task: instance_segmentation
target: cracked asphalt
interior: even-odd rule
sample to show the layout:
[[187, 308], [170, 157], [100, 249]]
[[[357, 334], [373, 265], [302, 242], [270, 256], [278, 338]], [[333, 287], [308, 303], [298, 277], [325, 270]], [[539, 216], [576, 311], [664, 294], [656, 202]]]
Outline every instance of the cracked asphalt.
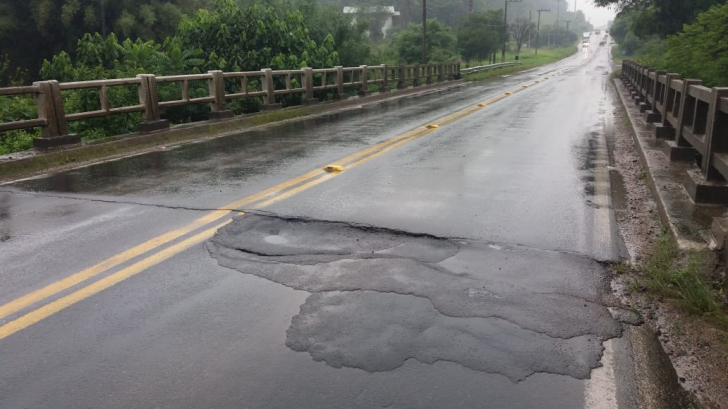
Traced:
[[[611, 205], [606, 138], [610, 134], [607, 49], [594, 47], [593, 55], [577, 54], [561, 62], [489, 82], [362, 106], [357, 109], [144, 154], [0, 186], [0, 408], [638, 408], [647, 389], [639, 382], [657, 371], [663, 387], [672, 387], [671, 369], [634, 369], [650, 336], [636, 337], [641, 319], [612, 296], [606, 262], [620, 260], [620, 245]], [[347, 168], [342, 173], [295, 178], [519, 86], [540, 83]], [[680, 393], [651, 401], [651, 407], [683, 407]], [[295, 180], [263, 202], [254, 194]]]

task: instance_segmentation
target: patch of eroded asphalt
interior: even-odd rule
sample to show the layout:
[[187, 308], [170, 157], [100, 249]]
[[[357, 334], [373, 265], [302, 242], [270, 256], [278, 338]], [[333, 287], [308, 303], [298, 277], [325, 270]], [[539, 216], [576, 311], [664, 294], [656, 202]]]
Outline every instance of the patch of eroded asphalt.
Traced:
[[603, 340], [621, 336], [623, 322], [634, 322], [638, 319], [630, 311], [618, 308], [612, 300], [604, 265], [582, 256], [529, 248], [490, 244], [457, 238], [445, 238], [361, 225], [248, 213], [220, 230], [209, 244], [209, 251], [220, 265], [311, 293], [287, 331], [287, 346], [296, 351], [308, 352], [313, 358], [333, 367], [345, 366], [375, 372], [395, 370], [411, 358], [426, 363], [450, 361], [475, 370], [503, 375], [514, 381], [520, 381], [536, 373], [561, 374], [584, 380], [600, 363]]

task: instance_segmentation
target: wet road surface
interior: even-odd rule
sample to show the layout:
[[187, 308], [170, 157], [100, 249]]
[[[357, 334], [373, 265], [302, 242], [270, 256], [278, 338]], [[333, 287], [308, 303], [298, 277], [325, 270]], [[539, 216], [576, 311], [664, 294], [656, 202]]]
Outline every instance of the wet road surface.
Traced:
[[[612, 298], [604, 261], [619, 260], [619, 246], [610, 199], [605, 134], [609, 132], [608, 56], [604, 49], [492, 82], [369, 105], [355, 110], [178, 147], [0, 186], [0, 404], [1, 408], [481, 408], [636, 408], [636, 388], [631, 380], [629, 334], [640, 319]], [[343, 165], [343, 173], [328, 173], [320, 169], [329, 164]]]

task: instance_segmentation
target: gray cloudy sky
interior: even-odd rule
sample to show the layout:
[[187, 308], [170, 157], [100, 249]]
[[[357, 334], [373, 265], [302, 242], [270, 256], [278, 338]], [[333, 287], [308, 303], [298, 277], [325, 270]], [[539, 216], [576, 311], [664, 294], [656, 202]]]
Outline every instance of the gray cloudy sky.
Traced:
[[[576, 6], [578, 10], [582, 10], [586, 16], [596, 28], [606, 27], [607, 22], [614, 19], [616, 12], [612, 9], [596, 7], [591, 0], [576, 0]], [[574, 0], [568, 0], [570, 5], [569, 10], [574, 10]]]

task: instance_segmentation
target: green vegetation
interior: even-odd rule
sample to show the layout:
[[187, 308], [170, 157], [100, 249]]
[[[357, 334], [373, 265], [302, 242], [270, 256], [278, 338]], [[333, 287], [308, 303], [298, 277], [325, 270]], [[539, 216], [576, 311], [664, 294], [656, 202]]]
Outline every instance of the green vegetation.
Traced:
[[720, 283], [710, 281], [709, 276], [710, 271], [707, 256], [695, 253], [680, 256], [672, 240], [664, 230], [656, 243], [653, 255], [647, 263], [634, 268], [642, 274], [637, 286], [644, 286], [649, 290], [674, 300], [688, 313], [707, 317], [716, 321], [724, 326], [728, 326], [728, 317], [726, 313], [725, 298]]
[[503, 31], [497, 29], [498, 23], [503, 20], [503, 12], [499, 10], [497, 11], [492, 11], [472, 13], [465, 17], [461, 22], [457, 32], [457, 39], [459, 48], [463, 58], [466, 62], [474, 61], [480, 61], [491, 58], [503, 42]]
[[[439, 62], [452, 61], [457, 58], [457, 40], [451, 29], [434, 19], [427, 21], [427, 47], [426, 62]], [[398, 32], [391, 37], [390, 46], [394, 48], [398, 56], [397, 63], [403, 63], [407, 64], [418, 63], [422, 61], [422, 25], [410, 23], [406, 28]]]
[[[6, 0], [0, 6], [0, 86], [25, 85], [35, 80], [56, 79], [63, 82], [133, 77], [142, 73], [169, 75], [198, 73], [210, 70], [256, 71], [262, 68], [295, 69], [306, 66], [317, 67], [418, 63], [422, 57], [420, 0], [26, 0]], [[531, 58], [520, 48], [535, 41], [534, 26], [527, 12], [538, 7], [537, 0], [528, 0], [509, 6], [507, 27], [503, 26], [501, 4], [474, 0], [471, 13], [467, 3], [457, 0], [429, 0], [426, 61], [430, 62], [495, 60], [503, 40], [509, 40], [508, 57], [511, 61], [520, 50], [524, 68], [560, 59], [559, 49], [545, 51], [547, 44], [565, 45], [572, 43], [579, 33], [591, 29], [582, 12], [568, 13], [567, 1], [561, 1], [562, 19], [571, 21], [571, 32], [554, 29], [555, 13], [543, 13], [541, 23], [542, 56]], [[70, 132], [79, 133], [87, 141], [134, 131], [141, 120], [141, 114], [121, 114], [69, 123]], [[0, 122], [36, 118], [35, 103], [30, 96], [0, 97]], [[97, 90], [74, 90], [62, 92], [66, 113], [101, 109]], [[39, 134], [38, 129], [29, 131], [11, 131], [0, 135], [0, 155], [27, 149]], [[205, 119], [210, 107], [206, 104], [163, 109], [162, 116], [175, 124]], [[111, 107], [137, 104], [138, 95], [135, 86], [114, 86], [107, 90]], [[229, 108], [236, 113], [258, 112], [261, 102], [257, 97], [229, 102]], [[158, 89], [160, 100], [181, 99], [180, 84], [159, 84]], [[190, 81], [190, 98], [208, 95], [206, 81]], [[390, 16], [389, 5], [401, 13], [385, 36], [381, 29]], [[287, 106], [300, 104], [300, 97], [288, 96], [282, 102]], [[249, 90], [260, 90], [261, 84], [255, 80], [248, 82]], [[238, 84], [232, 80], [225, 85], [230, 92], [237, 91]], [[343, 13], [343, 6], [357, 7], [353, 13]], [[329, 95], [321, 92], [316, 98], [327, 100]]]
[[[511, 66], [489, 71], [480, 72], [467, 75], [466, 79], [470, 81], [478, 81], [487, 79], [501, 75], [521, 71], [560, 60], [577, 52], [577, 48], [572, 46], [552, 49], [538, 49], [538, 56], [534, 55], [534, 49], [522, 49], [518, 60], [523, 64], [516, 66]], [[510, 51], [506, 53], [506, 61], [515, 61], [515, 52]], [[487, 60], [470, 64], [473, 66], [489, 64]]]
[[[618, 51], [612, 53], [616, 56], [632, 59], [657, 68], [679, 73], [691, 78], [701, 78], [706, 86], [724, 86], [728, 85], [728, 3], [717, 5], [715, 1], [703, 1], [692, 3], [670, 1], [643, 7], [628, 5], [618, 15], [612, 27], [611, 34], [619, 45]], [[677, 9], [682, 10], [686, 7], [691, 7], [688, 13], [673, 15], [669, 21], [660, 20], [667, 10]]]
[[[73, 50], [78, 40], [86, 33], [100, 33], [104, 37], [113, 31], [123, 38], [142, 38], [146, 40], [164, 41], [166, 37], [173, 35], [183, 14], [190, 14], [207, 4], [206, 0], [121, 0], [117, 1], [107, 0], [3, 0], [0, 4], [0, 49], [10, 59], [10, 74], [18, 74], [30, 80], [38, 79], [38, 73], [43, 60], [65, 50]], [[0, 76], [0, 86], [8, 78]]]

